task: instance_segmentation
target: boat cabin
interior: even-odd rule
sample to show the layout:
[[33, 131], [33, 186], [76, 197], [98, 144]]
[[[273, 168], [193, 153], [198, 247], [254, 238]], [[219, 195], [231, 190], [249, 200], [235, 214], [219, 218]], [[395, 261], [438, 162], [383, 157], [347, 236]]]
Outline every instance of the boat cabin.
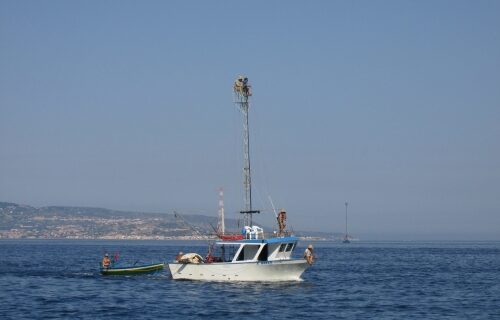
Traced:
[[281, 238], [243, 240], [231, 242], [229, 241], [217, 242], [217, 245], [221, 246], [222, 250], [222, 254], [224, 257], [227, 247], [233, 248], [233, 254], [230, 254], [230, 257], [227, 261], [223, 256], [223, 261], [235, 263], [249, 262], [266, 261], [288, 260], [291, 259], [292, 253], [296, 246], [298, 241], [298, 237], [285, 237]]

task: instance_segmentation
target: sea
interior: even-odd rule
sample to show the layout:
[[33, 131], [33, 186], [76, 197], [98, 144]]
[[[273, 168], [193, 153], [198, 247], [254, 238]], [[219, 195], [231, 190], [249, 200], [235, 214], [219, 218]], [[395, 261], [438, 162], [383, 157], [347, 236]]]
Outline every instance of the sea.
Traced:
[[[118, 254], [121, 262], [125, 264], [160, 262], [173, 260], [178, 251], [206, 254], [207, 244], [201, 241], [131, 241], [57, 240], [0, 240], [0, 319], [285, 319], [500, 319], [500, 242], [376, 242], [362, 241], [345, 244], [337, 242], [312, 242], [315, 248], [316, 258], [315, 264], [305, 272], [300, 282], [264, 283], [175, 281], [171, 279], [168, 269], [155, 274], [134, 276], [100, 276], [98, 265], [104, 253]], [[307, 243], [302, 241], [294, 254], [300, 259]]]

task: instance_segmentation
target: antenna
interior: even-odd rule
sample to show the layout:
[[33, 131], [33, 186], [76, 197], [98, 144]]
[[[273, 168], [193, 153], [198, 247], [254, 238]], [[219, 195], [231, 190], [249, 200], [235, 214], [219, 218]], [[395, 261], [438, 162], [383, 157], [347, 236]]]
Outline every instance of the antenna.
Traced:
[[255, 213], [260, 213], [260, 210], [252, 210], [252, 198], [251, 177], [250, 154], [249, 127], [249, 97], [252, 96], [251, 86], [248, 82], [248, 78], [244, 76], [239, 76], [235, 81], [233, 86], [234, 98], [234, 102], [243, 114], [243, 140], [244, 152], [243, 181], [245, 194], [244, 198], [245, 210], [239, 212], [246, 215], [244, 221], [246, 226], [252, 226], [252, 215]]

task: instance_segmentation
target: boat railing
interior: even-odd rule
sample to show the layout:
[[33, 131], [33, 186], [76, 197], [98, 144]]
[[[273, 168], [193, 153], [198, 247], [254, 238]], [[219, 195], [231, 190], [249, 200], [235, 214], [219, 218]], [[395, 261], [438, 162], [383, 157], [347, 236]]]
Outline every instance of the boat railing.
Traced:
[[275, 231], [271, 232], [264, 232], [264, 239], [277, 238], [283, 237], [287, 237], [292, 236], [292, 233], [289, 231], [285, 231], [280, 234], [279, 232]]
[[292, 236], [291, 232], [287, 231], [286, 231], [281, 234], [275, 231], [271, 232], [249, 233], [245, 234], [239, 233], [229, 233], [222, 235], [218, 236], [220, 240], [225, 241], [251, 240], [259, 240], [275, 238], [286, 237]]
[[282, 237], [286, 237], [292, 235], [288, 232], [284, 232], [280, 235], [279, 233], [275, 231], [271, 232], [267, 232], [261, 231], [263, 232], [251, 233], [247, 233], [243, 235], [243, 239], [252, 240], [259, 240], [275, 238]]

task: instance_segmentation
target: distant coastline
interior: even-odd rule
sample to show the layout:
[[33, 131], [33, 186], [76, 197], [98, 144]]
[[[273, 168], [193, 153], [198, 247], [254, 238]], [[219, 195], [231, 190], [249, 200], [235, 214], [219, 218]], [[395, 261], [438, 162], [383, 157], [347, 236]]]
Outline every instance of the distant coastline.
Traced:
[[[40, 207], [40, 208], [8, 202], [0, 202], [0, 239], [61, 239], [84, 240], [217, 240], [212, 227], [217, 225], [217, 218], [201, 214], [195, 215], [182, 215], [182, 219], [177, 219], [175, 214], [119, 211], [101, 208], [57, 206]], [[344, 235], [339, 233], [313, 232], [298, 231], [294, 234], [307, 241], [340, 240]], [[236, 219], [225, 219], [227, 229], [236, 232], [240, 229]]]

